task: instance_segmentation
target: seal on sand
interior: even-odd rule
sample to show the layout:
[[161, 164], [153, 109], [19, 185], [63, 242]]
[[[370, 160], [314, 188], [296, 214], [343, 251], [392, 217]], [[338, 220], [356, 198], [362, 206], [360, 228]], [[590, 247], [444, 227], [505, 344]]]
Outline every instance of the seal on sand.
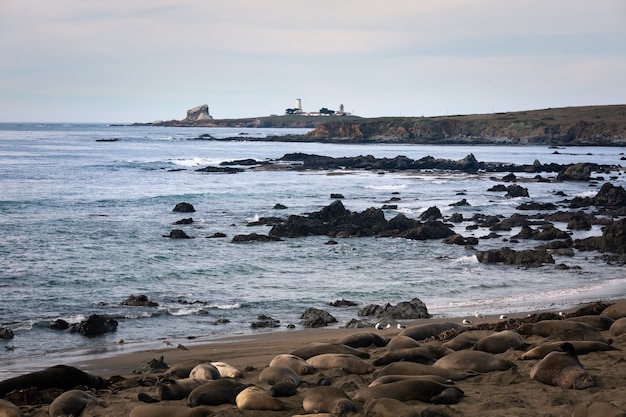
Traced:
[[337, 343], [343, 344], [353, 348], [366, 347], [373, 345], [379, 347], [385, 347], [390, 340], [372, 332], [360, 332], [351, 334], [337, 341]]
[[626, 332], [626, 317], [615, 320], [614, 322], [610, 327], [610, 332], [611, 336], [618, 337], [623, 336]]
[[5, 380], [0, 382], [0, 398], [12, 391], [31, 387], [35, 387], [39, 389], [54, 388], [59, 388], [65, 390], [72, 389], [77, 386], [86, 386], [94, 388], [104, 388], [107, 384], [101, 377], [89, 374], [83, 371], [73, 367], [65, 365], [57, 365], [49, 368]]
[[401, 332], [400, 335], [407, 336], [419, 341], [435, 336], [437, 336], [443, 332], [452, 329], [461, 332], [468, 330], [465, 326], [450, 322], [445, 322], [441, 323], [434, 323], [424, 324], [408, 327]]
[[8, 401], [0, 399], [0, 417], [23, 417], [23, 414], [22, 414], [20, 409], [12, 403]]
[[386, 349], [389, 351], [400, 349], [404, 349], [417, 347], [421, 344], [414, 339], [407, 336], [399, 335], [393, 337], [386, 346]]
[[194, 367], [200, 364], [205, 363], [210, 363], [210, 360], [200, 359], [195, 360], [188, 360], [169, 367], [164, 377], [170, 377], [174, 376], [178, 378], [188, 378], [191, 371]]
[[[561, 346], [564, 342], [562, 341], [557, 341], [555, 342], [545, 342], [531, 349], [519, 356], [519, 360], [541, 359], [551, 352], [560, 350]], [[615, 350], [616, 349], [607, 343], [596, 341], [568, 341], [568, 343], [572, 344], [577, 355], [586, 354], [591, 352]]]
[[442, 346], [452, 349], [456, 351], [466, 349], [473, 347], [477, 341], [496, 332], [489, 330], [470, 330], [459, 334], [452, 339], [442, 344], [444, 345]]
[[157, 396], [161, 401], [168, 400], [181, 400], [188, 396], [195, 388], [207, 382], [207, 380], [190, 378], [185, 378], [183, 379], [163, 379], [157, 382], [156, 389]]
[[303, 359], [297, 356], [289, 354], [279, 354], [274, 357], [271, 361], [269, 365], [272, 366], [285, 366], [290, 368], [299, 375], [305, 375], [314, 373], [314, 368], [310, 365]]
[[296, 387], [299, 386], [302, 381], [300, 377], [290, 368], [285, 366], [278, 366], [274, 365], [263, 369], [259, 375], [259, 381], [264, 382], [270, 385], [286, 382], [295, 385]]
[[291, 352], [289, 353], [306, 360], [313, 356], [329, 353], [351, 354], [366, 360], [371, 356], [366, 352], [361, 351], [357, 349], [349, 347], [349, 346], [337, 343], [313, 343], [309, 345]]
[[230, 403], [234, 403], [236, 397], [247, 385], [231, 378], [223, 378], [225, 379], [210, 380], [192, 390], [187, 397], [187, 402], [190, 407], [195, 407], [201, 405], [218, 405]]
[[369, 384], [369, 387], [403, 380], [412, 379], [427, 379], [435, 381], [444, 384], [450, 385], [454, 383], [452, 380], [436, 375], [385, 375], [377, 378]]
[[219, 379], [221, 376], [220, 372], [216, 366], [211, 363], [202, 363], [197, 365], [191, 370], [189, 374], [189, 378], [193, 379], [212, 380]]
[[401, 401], [409, 401], [416, 400], [438, 404], [456, 404], [464, 394], [459, 388], [445, 384], [426, 378], [422, 379], [410, 379], [402, 380], [360, 389], [353, 397], [355, 401], [364, 402], [370, 399], [381, 398], [392, 398]]
[[438, 359], [455, 351], [440, 345], [425, 345], [417, 347], [404, 349], [398, 349], [387, 352], [372, 362], [373, 366], [386, 365], [395, 362], [405, 361], [422, 363], [427, 364], [432, 364]]
[[421, 417], [421, 412], [414, 407], [408, 405], [401, 401], [390, 398], [378, 398], [367, 400], [364, 405], [364, 412], [365, 416], [390, 417]]
[[477, 375], [475, 372], [459, 371], [452, 369], [447, 369], [411, 362], [396, 362], [374, 372], [374, 377], [377, 378], [388, 375], [435, 375], [455, 381], [459, 381], [468, 378], [468, 377]]
[[626, 417], [626, 413], [611, 403], [604, 401], [594, 401], [590, 402], [578, 404], [574, 409], [571, 417]]
[[261, 388], [253, 386], [250, 386], [242, 391], [238, 394], [235, 401], [238, 408], [242, 410], [262, 410], [279, 411], [284, 409], [284, 405], [282, 401], [269, 395], [266, 391]]
[[157, 405], [139, 405], [132, 409], [128, 417], [209, 417], [214, 415], [214, 412], [212, 408], [203, 406], [200, 407], [190, 408], [186, 406], [179, 406], [169, 405], [165, 406]]
[[626, 300], [616, 303], [604, 309], [600, 314], [601, 317], [607, 317], [616, 320], [623, 317], [626, 317]]
[[533, 367], [530, 372], [530, 378], [549, 385], [572, 389], [583, 389], [595, 386], [594, 378], [583, 368], [578, 359], [572, 344], [566, 342], [561, 345], [562, 352], [555, 351], [548, 354]]
[[521, 333], [528, 335], [536, 335], [546, 337], [553, 335], [553, 334], [563, 332], [567, 330], [584, 330], [597, 331], [597, 328], [587, 323], [564, 320], [543, 320], [533, 324], [531, 323], [523, 324], [520, 328]]
[[514, 331], [508, 330], [504, 330], [494, 334], [484, 337], [477, 341], [473, 348], [473, 349], [495, 354], [502, 353], [510, 349], [518, 350], [524, 348], [524, 340], [520, 334]]
[[338, 388], [330, 386], [325, 386], [323, 387], [315, 387], [308, 390], [305, 395], [303, 401], [303, 407], [306, 412], [311, 413], [330, 413], [335, 415], [339, 415], [348, 412], [353, 412], [357, 411], [357, 406], [348, 396], [345, 392]]
[[564, 320], [569, 321], [583, 322], [591, 325], [601, 330], [608, 330], [615, 320], [608, 317], [603, 317], [599, 315], [587, 315], [583, 316], [568, 317]]
[[99, 405], [99, 401], [97, 397], [90, 392], [79, 390], [70, 390], [61, 394], [50, 404], [48, 412], [51, 417], [75, 416], [79, 416], [85, 407], [89, 404]]
[[234, 378], [234, 379], [243, 377], [243, 373], [239, 370], [233, 366], [227, 363], [223, 362], [211, 362], [210, 364], [214, 366], [218, 371], [221, 378]]
[[374, 369], [373, 365], [353, 355], [347, 354], [325, 354], [317, 355], [307, 359], [307, 363], [308, 363], [315, 368], [322, 370], [336, 368], [340, 368], [349, 373], [361, 375], [371, 373]]
[[432, 367], [457, 370], [473, 371], [481, 373], [485, 373], [495, 371], [503, 371], [516, 366], [514, 363], [508, 360], [499, 358], [489, 353], [475, 350], [461, 350], [445, 356], [436, 361]]

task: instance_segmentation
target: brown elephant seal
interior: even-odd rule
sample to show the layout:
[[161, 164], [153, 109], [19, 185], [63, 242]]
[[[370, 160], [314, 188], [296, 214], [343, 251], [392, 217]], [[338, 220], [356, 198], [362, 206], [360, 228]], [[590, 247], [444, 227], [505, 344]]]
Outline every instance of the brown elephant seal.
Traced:
[[615, 320], [608, 317], [604, 317], [599, 315], [584, 315], [586, 316], [569, 317], [564, 320], [569, 321], [581, 322], [589, 324], [595, 327], [600, 330], [608, 330]]
[[610, 332], [611, 336], [616, 337], [620, 337], [626, 334], [626, 317], [624, 317], [614, 321], [614, 322], [610, 327]]
[[480, 373], [486, 373], [494, 371], [504, 371], [516, 366], [513, 362], [505, 359], [499, 358], [489, 353], [476, 350], [461, 350], [445, 356], [436, 361], [433, 365], [433, 367], [463, 371], [474, 371]]
[[418, 341], [424, 340], [438, 335], [445, 331], [452, 330], [460, 332], [466, 331], [467, 327], [451, 322], [445, 322], [441, 323], [435, 323], [423, 324], [407, 327], [399, 334], [401, 335], [410, 337]]
[[298, 387], [292, 382], [284, 381], [286, 382], [280, 382], [275, 384], [270, 388], [269, 393], [272, 397], [289, 397], [295, 395], [298, 391]]
[[53, 400], [49, 407], [48, 412], [51, 417], [80, 416], [80, 415], [88, 404], [100, 405], [100, 403], [97, 397], [93, 393], [80, 390], [70, 390], [61, 394]]
[[189, 378], [193, 379], [208, 380], [213, 380], [221, 378], [220, 372], [216, 366], [210, 363], [202, 363], [197, 365], [191, 370], [189, 374]]
[[421, 344], [414, 339], [410, 337], [402, 335], [398, 335], [393, 337], [386, 346], [386, 349], [389, 351], [400, 349], [404, 349], [417, 347]]
[[360, 332], [358, 333], [354, 333], [344, 337], [336, 342], [353, 348], [361, 348], [368, 347], [372, 345], [379, 347], [385, 347], [390, 340], [376, 333], [370, 332]]
[[520, 328], [521, 333], [528, 335], [534, 335], [546, 337], [568, 330], [580, 330], [597, 331], [597, 328], [587, 323], [563, 320], [543, 320], [536, 323], [531, 323], [523, 324]]
[[381, 369], [374, 372], [374, 377], [377, 378], [388, 375], [435, 375], [455, 381], [463, 380], [471, 376], [477, 375], [477, 372], [465, 371], [459, 371], [452, 369], [446, 369], [418, 363], [408, 362], [397, 362], [388, 365]]
[[193, 360], [188, 360], [169, 367], [164, 376], [170, 378], [172, 377], [181, 378], [188, 378], [190, 373], [193, 368], [200, 364], [205, 363], [210, 363], [210, 360], [200, 359]]
[[156, 390], [157, 398], [162, 401], [167, 400], [181, 400], [187, 397], [194, 389], [207, 382], [207, 380], [190, 378], [174, 379], [165, 378], [158, 381], [156, 385]]
[[336, 415], [357, 411], [357, 406], [344, 391], [338, 388], [330, 386], [325, 386], [321, 387], [315, 387], [307, 390], [303, 400], [303, 407], [306, 412], [311, 413], [330, 413]]
[[473, 349], [490, 353], [497, 354], [505, 352], [509, 349], [518, 350], [522, 349], [525, 345], [523, 337], [517, 332], [509, 330], [504, 330], [491, 335], [486, 336], [477, 341], [473, 347]]
[[348, 354], [341, 354], [330, 353], [313, 356], [306, 360], [307, 362], [316, 369], [323, 370], [335, 368], [341, 368], [346, 372], [352, 374], [364, 375], [373, 372], [374, 368], [373, 365], [356, 356]]
[[[518, 359], [522, 360], [537, 359], [542, 359], [549, 353], [555, 351], [559, 351], [561, 346], [565, 342], [561, 341], [556, 341], [552, 342], [545, 342], [540, 344], [520, 355]], [[615, 350], [616, 349], [607, 343], [596, 341], [566, 341], [571, 344], [572, 344], [577, 355], [586, 354], [591, 352]]]
[[309, 345], [291, 352], [289, 353], [305, 360], [309, 359], [310, 357], [328, 353], [349, 354], [365, 359], [369, 359], [370, 355], [366, 352], [338, 343], [313, 343]]
[[561, 345], [562, 352], [555, 351], [548, 354], [530, 369], [530, 378], [545, 384], [570, 389], [583, 389], [595, 386], [594, 378], [583, 368], [578, 359], [572, 344], [566, 342]]
[[600, 314], [601, 317], [607, 317], [616, 320], [621, 318], [626, 317], [626, 300], [623, 300], [611, 305], [603, 310]]
[[192, 390], [187, 397], [187, 404], [191, 407], [195, 407], [201, 405], [205, 405], [212, 406], [230, 403], [234, 404], [236, 396], [244, 389], [249, 386], [231, 378], [223, 378], [225, 379], [210, 380]]
[[133, 408], [130, 412], [129, 417], [209, 417], [214, 415], [213, 409], [209, 407], [203, 406], [191, 408], [186, 406], [166, 405], [140, 405]]
[[221, 378], [230, 378], [235, 379], [243, 377], [243, 372], [231, 365], [227, 363], [223, 362], [210, 362], [210, 364], [214, 366], [218, 371]]
[[473, 347], [479, 340], [487, 336], [491, 335], [495, 333], [495, 331], [489, 330], [469, 330], [457, 335], [452, 339], [442, 344], [443, 346], [451, 349], [456, 351], [458, 350], [469, 349]]
[[386, 375], [377, 378], [368, 385], [370, 387], [374, 386], [403, 380], [414, 379], [426, 379], [433, 380], [440, 383], [450, 385], [454, 383], [452, 380], [445, 378], [441, 376], [433, 375]]
[[396, 399], [388, 398], [377, 398], [373, 399], [370, 399], [365, 402], [363, 409], [366, 417], [421, 417], [420, 411], [416, 408]]
[[370, 399], [383, 398], [392, 398], [401, 401], [408, 401], [417, 400], [437, 404], [456, 404], [464, 394], [459, 388], [433, 380], [426, 378], [421, 379], [408, 379], [362, 388], [355, 393], [353, 397], [355, 401], [364, 402]]
[[271, 361], [269, 365], [272, 366], [285, 366], [290, 368], [299, 375], [305, 375], [314, 373], [314, 368], [306, 362], [303, 358], [290, 354], [279, 354], [274, 357]]
[[302, 381], [300, 377], [290, 368], [285, 366], [281, 366], [273, 365], [274, 366], [269, 366], [262, 370], [259, 375], [259, 381], [272, 385], [284, 382], [290, 383], [296, 386], [296, 387], [300, 385]]
[[17, 406], [10, 402], [5, 400], [0, 399], [0, 417], [24, 417], [21, 411]]
[[279, 411], [285, 408], [284, 403], [280, 400], [272, 396], [267, 392], [261, 388], [253, 386], [250, 386], [240, 392], [237, 396], [235, 402], [237, 407], [242, 410], [262, 410]]
[[424, 345], [419, 347], [393, 350], [385, 353], [380, 357], [371, 362], [375, 366], [386, 365], [395, 362], [405, 361], [410, 362], [416, 362], [426, 364], [433, 364], [438, 359], [455, 351], [440, 345]]
[[576, 405], [574, 409], [571, 417], [626, 417], [626, 412], [617, 407], [611, 403], [606, 401], [592, 401]]
[[32, 387], [40, 389], [57, 388], [68, 390], [78, 386], [86, 386], [92, 388], [102, 388], [106, 387], [106, 381], [100, 377], [90, 374], [71, 366], [63, 365], [57, 365], [46, 369], [11, 378], [0, 382], [0, 398], [12, 391]]

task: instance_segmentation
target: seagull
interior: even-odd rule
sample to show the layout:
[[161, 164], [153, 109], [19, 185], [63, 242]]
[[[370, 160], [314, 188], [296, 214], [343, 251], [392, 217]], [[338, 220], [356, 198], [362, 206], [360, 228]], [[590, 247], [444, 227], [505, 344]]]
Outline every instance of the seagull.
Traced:
[[185, 350], [189, 350], [188, 348], [181, 344], [178, 344], [177, 347], [178, 349]]
[[472, 322], [470, 320], [466, 319], [464, 319], [462, 323], [465, 324], [471, 324]]
[[385, 328], [388, 329], [392, 327], [390, 323], [388, 323]]
[[163, 342], [161, 342], [167, 346], [172, 346], [172, 343], [167, 340], [163, 340]]
[[484, 315], [481, 313], [480, 313], [476, 310], [474, 315], [475, 317], [480, 319], [484, 318]]
[[507, 316], [505, 315], [500, 315], [500, 319], [502, 320], [507, 319]]
[[385, 327], [380, 323], [376, 323], [374, 327], [375, 327], [375, 329], [381, 330]]
[[398, 323], [397, 326], [398, 329], [402, 329], [406, 328], [406, 325], [405, 325]]

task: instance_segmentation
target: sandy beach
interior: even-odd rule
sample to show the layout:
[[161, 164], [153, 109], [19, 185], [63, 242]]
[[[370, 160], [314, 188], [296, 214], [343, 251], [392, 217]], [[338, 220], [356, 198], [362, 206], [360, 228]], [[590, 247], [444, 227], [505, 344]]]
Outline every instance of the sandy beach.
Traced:
[[[611, 342], [611, 350], [591, 352], [577, 355], [581, 365], [591, 376], [595, 386], [582, 389], [570, 389], [549, 385], [530, 378], [531, 369], [540, 359], [520, 360], [520, 355], [545, 341], [558, 339], [559, 335], [543, 336], [521, 333], [525, 345], [490, 355], [513, 362], [509, 369], [475, 373], [472, 377], [453, 382], [464, 394], [456, 404], [433, 404], [416, 400], [396, 402], [392, 410], [382, 411], [382, 403], [372, 410], [370, 404], [354, 401], [358, 411], [343, 414], [350, 416], [434, 415], [461, 416], [576, 416], [625, 415], [621, 414], [592, 413], [574, 414], [576, 409], [595, 402], [611, 402], [617, 409], [626, 410], [626, 398], [623, 394], [626, 383], [626, 363], [623, 352], [626, 347], [626, 338], [612, 336], [610, 330], [596, 330], [592, 333], [567, 333], [570, 339], [605, 339]], [[166, 370], [151, 373], [137, 374], [133, 372], [142, 362], [161, 358], [170, 367], [192, 360], [228, 363], [243, 373], [239, 381], [245, 384], [253, 384], [265, 390], [272, 388], [269, 384], [259, 380], [259, 375], [276, 355], [289, 353], [316, 343], [335, 343], [347, 336], [360, 333], [373, 333], [391, 340], [405, 329], [325, 329], [321, 328], [268, 333], [222, 339], [212, 343], [180, 349], [175, 346], [74, 363], [75, 367], [94, 375], [102, 376], [109, 384], [108, 388], [92, 390], [104, 406], [88, 406], [81, 416], [129, 416], [133, 408], [145, 404], [137, 398], [140, 393], [156, 398], [155, 382]], [[303, 407], [304, 397], [325, 377], [333, 387], [341, 389], [351, 398], [372, 382], [385, 365], [374, 366], [374, 372], [358, 374], [340, 368], [316, 369], [312, 374], [304, 375], [295, 395], [279, 398], [285, 408], [279, 411], [241, 410], [232, 403], [213, 406], [204, 406], [194, 411], [206, 410], [207, 415], [232, 416], [292, 416], [307, 413]], [[61, 390], [23, 390], [7, 394], [3, 398], [19, 405], [24, 415], [46, 415], [48, 404]], [[521, 322], [531, 320], [528, 314], [519, 314], [503, 319], [496, 317], [472, 318], [472, 324], [463, 324], [469, 329], [489, 329], [498, 330], [519, 327]], [[371, 345], [356, 348], [370, 357], [364, 361], [371, 363], [388, 353], [388, 347]], [[463, 323], [463, 318], [418, 320], [405, 323], [409, 329], [426, 324]], [[420, 341], [420, 345], [441, 348], [443, 340], [453, 340], [454, 332]], [[184, 414], [191, 411], [185, 399], [164, 401], [150, 407], [177, 406]], [[534, 315], [532, 321], [559, 316], [556, 312], [547, 312], [540, 315]], [[564, 313], [569, 317], [581, 313], [580, 308]]]

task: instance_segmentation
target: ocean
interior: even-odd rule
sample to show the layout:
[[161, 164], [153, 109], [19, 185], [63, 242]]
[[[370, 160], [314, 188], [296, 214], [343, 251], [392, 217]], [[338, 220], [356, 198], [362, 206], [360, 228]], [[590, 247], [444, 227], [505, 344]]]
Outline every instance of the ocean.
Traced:
[[[626, 186], [624, 172], [604, 174], [605, 179], [589, 182], [534, 182], [534, 174], [516, 173], [521, 185], [529, 189], [530, 198], [505, 198], [502, 193], [487, 192], [505, 173], [410, 172], [249, 170], [235, 174], [197, 172], [198, 168], [246, 158], [269, 161], [292, 151], [332, 156], [425, 157], [460, 159], [471, 153], [480, 161], [524, 164], [590, 162], [619, 165], [625, 149], [610, 147], [577, 147], [554, 149], [544, 146], [446, 146], [397, 144], [353, 145], [253, 141], [264, 136], [306, 133], [305, 129], [189, 128], [92, 124], [0, 124], [0, 259], [0, 327], [12, 328], [15, 338], [0, 341], [0, 380], [44, 366], [75, 361], [81, 358], [163, 347], [163, 341], [190, 346], [229, 336], [288, 330], [287, 324], [299, 325], [299, 317], [309, 306], [326, 310], [339, 320], [335, 327], [345, 325], [363, 306], [421, 299], [434, 317], [471, 317], [476, 310], [489, 315], [535, 310], [557, 310], [588, 302], [626, 297], [626, 277], [623, 266], [610, 265], [588, 252], [576, 252], [573, 256], [555, 255], [556, 263], [576, 267], [564, 271], [549, 265], [538, 268], [480, 264], [471, 250], [439, 241], [418, 241], [396, 238], [346, 238], [327, 246], [328, 237], [291, 238], [278, 242], [236, 244], [229, 241], [235, 234], [267, 233], [270, 227], [247, 225], [260, 217], [308, 214], [332, 203], [330, 193], [342, 193], [344, 206], [353, 212], [381, 206], [395, 196], [398, 209], [384, 211], [388, 220], [400, 212], [413, 219], [432, 206], [437, 206], [446, 217], [457, 211], [467, 219], [477, 213], [510, 216], [523, 201], [552, 202], [578, 196], [594, 196], [604, 182]], [[60, 318], [74, 324], [93, 314], [106, 314], [120, 323], [116, 331], [96, 338], [49, 329], [49, 323]], [[516, 228], [499, 239], [480, 240], [477, 250], [509, 246], [518, 250], [540, 244], [536, 240], [511, 244], [503, 240], [520, 231]], [[157, 307], [128, 307], [120, 304], [132, 295], [146, 295]], [[250, 326], [262, 314], [280, 321], [280, 328], [254, 329]], [[462, 235], [479, 237], [489, 233], [487, 229], [467, 230], [468, 221], [453, 226]], [[177, 202], [191, 203], [197, 211], [189, 214], [172, 212]], [[195, 239], [165, 239], [172, 229], [182, 229]], [[573, 233], [574, 239], [601, 234], [599, 226]], [[357, 302], [356, 307], [332, 308], [328, 303], [342, 299]], [[194, 223], [180, 226], [173, 222], [191, 216]], [[471, 206], [450, 206], [464, 197]], [[209, 133], [215, 140], [192, 140]], [[206, 238], [217, 232], [224, 233], [226, 238]], [[555, 173], [541, 174], [554, 180]], [[566, 224], [554, 224], [565, 231]], [[287, 206], [277, 211], [275, 204]]]

